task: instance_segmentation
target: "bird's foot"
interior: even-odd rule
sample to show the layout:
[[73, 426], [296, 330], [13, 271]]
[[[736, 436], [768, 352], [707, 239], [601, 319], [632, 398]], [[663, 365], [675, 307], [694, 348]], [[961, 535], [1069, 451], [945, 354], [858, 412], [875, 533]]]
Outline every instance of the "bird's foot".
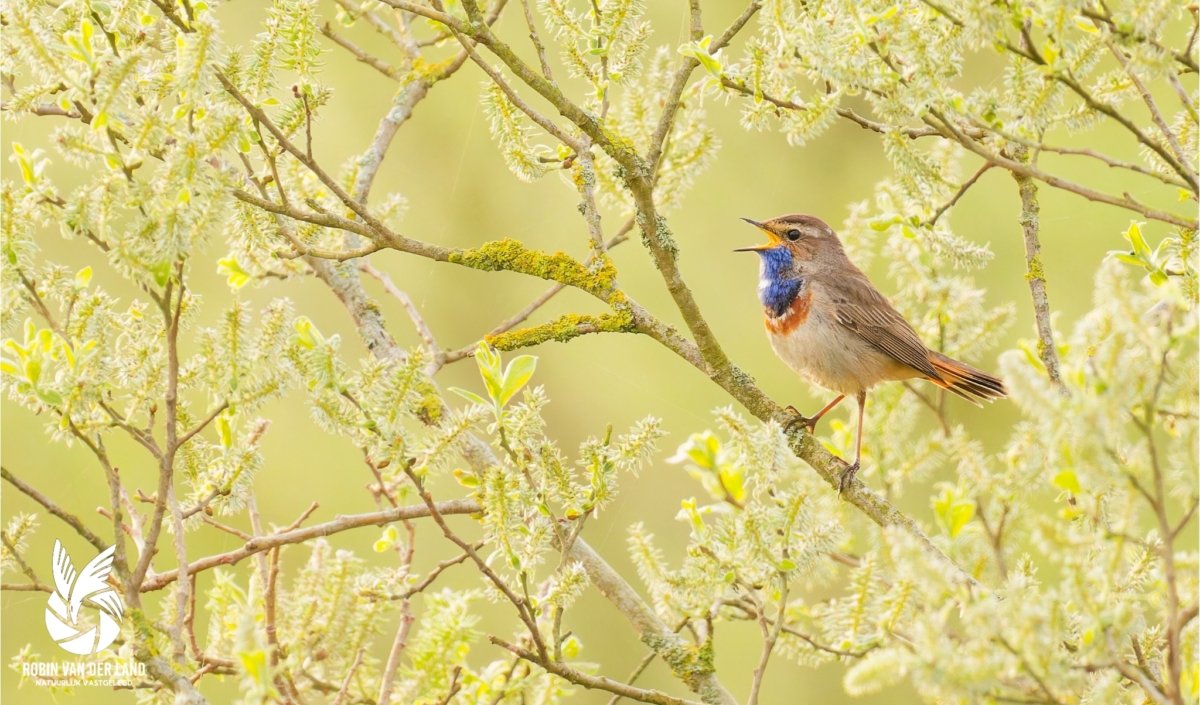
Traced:
[[785, 423], [783, 429], [786, 434], [798, 425], [804, 425], [807, 429], [808, 433], [812, 434], [815, 429], [817, 419], [805, 417], [801, 412], [792, 405], [788, 405], [784, 410], [793, 416]]
[[853, 480], [860, 467], [860, 461], [856, 459], [854, 463], [847, 466], [841, 473], [839, 477], [838, 494], [840, 498]]

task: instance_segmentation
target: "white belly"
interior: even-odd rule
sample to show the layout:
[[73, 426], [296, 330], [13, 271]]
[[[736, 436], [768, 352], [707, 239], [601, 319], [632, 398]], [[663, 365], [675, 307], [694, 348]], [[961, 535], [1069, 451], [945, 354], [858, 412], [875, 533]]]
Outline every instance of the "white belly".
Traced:
[[841, 394], [854, 395], [869, 388], [881, 380], [899, 378], [893, 375], [896, 363], [844, 327], [813, 310], [805, 322], [786, 333], [774, 333], [768, 327], [768, 337], [775, 353], [794, 370], [815, 384]]

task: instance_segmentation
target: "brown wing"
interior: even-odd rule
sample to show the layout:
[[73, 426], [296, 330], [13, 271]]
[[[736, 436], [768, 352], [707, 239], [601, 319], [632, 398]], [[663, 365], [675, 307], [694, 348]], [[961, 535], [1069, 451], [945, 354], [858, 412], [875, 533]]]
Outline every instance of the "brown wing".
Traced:
[[934, 379], [942, 379], [940, 375], [929, 361], [927, 349], [911, 326], [871, 284], [863, 275], [840, 277], [830, 291], [838, 323], [857, 334], [865, 341], [896, 360]]

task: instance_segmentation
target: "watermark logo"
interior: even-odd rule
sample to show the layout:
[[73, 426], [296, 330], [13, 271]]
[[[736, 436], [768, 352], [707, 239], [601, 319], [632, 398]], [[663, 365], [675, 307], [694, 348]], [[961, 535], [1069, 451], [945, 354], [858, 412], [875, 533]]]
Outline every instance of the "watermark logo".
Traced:
[[78, 574], [70, 557], [60, 542], [56, 539], [51, 560], [55, 591], [50, 596], [45, 613], [45, 621], [49, 634], [60, 647], [76, 655], [94, 654], [108, 647], [119, 635], [124, 606], [118, 593], [108, 585], [107, 579], [112, 570], [115, 545], [99, 553]]

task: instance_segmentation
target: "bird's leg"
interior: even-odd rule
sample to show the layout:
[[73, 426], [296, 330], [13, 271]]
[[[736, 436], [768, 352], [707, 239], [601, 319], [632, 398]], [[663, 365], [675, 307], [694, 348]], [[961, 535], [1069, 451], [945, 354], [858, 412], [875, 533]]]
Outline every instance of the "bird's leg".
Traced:
[[785, 410], [795, 416], [787, 422], [784, 427], [785, 432], [789, 431], [796, 425], [802, 423], [806, 426], [810, 434], [814, 432], [817, 422], [828, 412], [838, 405], [845, 397], [845, 395], [840, 395], [822, 409], [813, 417], [806, 417], [792, 405], [787, 406]]
[[806, 417], [797, 409], [793, 405], [789, 405], [783, 410], [793, 416], [784, 425], [783, 429], [785, 433], [790, 432], [796, 425], [801, 424], [808, 426], [810, 420]]
[[806, 421], [810, 433], [815, 432], [815, 428], [818, 421], [827, 413], [834, 408], [844, 400], [845, 396], [843, 393], [831, 401], [814, 416]]
[[866, 393], [865, 390], [859, 392], [856, 398], [858, 403], [859, 414], [858, 415], [858, 426], [856, 436], [856, 450], [854, 462], [842, 471], [839, 480], [839, 497], [843, 494], [846, 488], [853, 479], [860, 467], [861, 455], [862, 431], [865, 409]]

